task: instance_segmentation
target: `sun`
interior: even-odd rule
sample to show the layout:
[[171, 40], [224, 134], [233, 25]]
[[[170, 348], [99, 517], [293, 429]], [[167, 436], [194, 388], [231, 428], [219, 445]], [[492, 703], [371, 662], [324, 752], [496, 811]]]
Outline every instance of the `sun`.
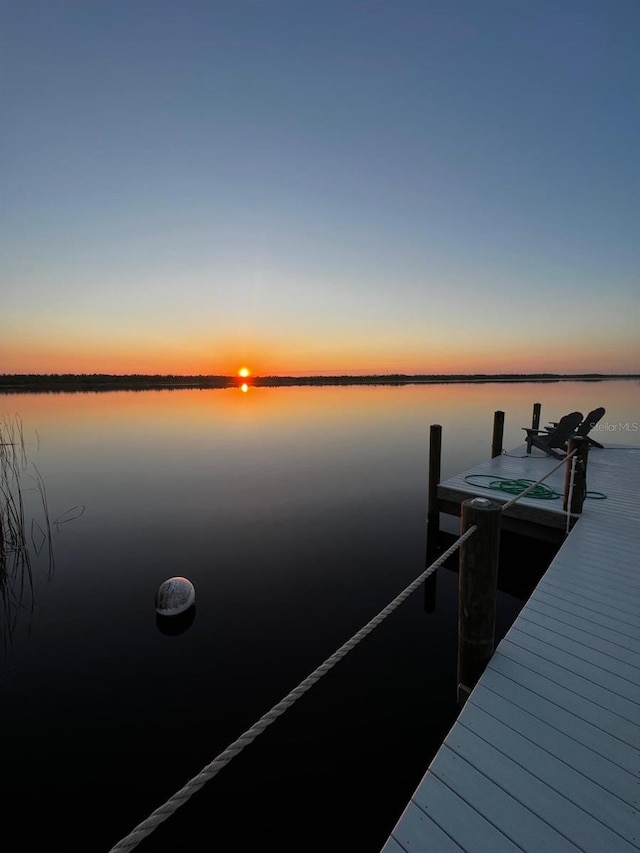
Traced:
[[243, 367], [239, 369], [238, 374], [241, 378], [246, 378], [250, 376], [250, 371], [247, 367]]

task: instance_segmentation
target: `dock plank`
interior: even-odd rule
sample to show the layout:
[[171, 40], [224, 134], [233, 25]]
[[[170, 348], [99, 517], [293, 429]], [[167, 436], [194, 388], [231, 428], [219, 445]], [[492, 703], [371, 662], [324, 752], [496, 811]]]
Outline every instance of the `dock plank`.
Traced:
[[[587, 775], [576, 770], [530, 737], [525, 737], [472, 702], [468, 707], [468, 713], [461, 715], [460, 723], [491, 744], [541, 782], [548, 788], [585, 811], [594, 819], [617, 835], [632, 843], [636, 840], [636, 834], [640, 828], [640, 813], [627, 802], [614, 795], [601, 784], [595, 782]], [[618, 849], [612, 835], [610, 844], [601, 849]]]
[[393, 831], [391, 838], [400, 846], [402, 850], [411, 853], [416, 850], [436, 850], [440, 853], [459, 853], [464, 849], [442, 830], [440, 826], [436, 823], [421, 809], [411, 800], [404, 812], [401, 820]]
[[559, 708], [564, 708], [579, 718], [609, 732], [614, 732], [617, 738], [632, 747], [640, 749], [640, 733], [637, 726], [640, 710], [639, 705], [612, 691], [607, 687], [538, 655], [530, 650], [504, 640], [500, 646], [500, 654], [496, 653], [487, 672], [503, 673], [512, 680], [551, 702]]
[[[570, 579], [579, 583], [583, 581], [601, 583], [605, 581], [615, 589], [633, 590], [640, 592], [640, 571], [634, 566], [630, 566], [617, 559], [616, 553], [610, 553], [606, 555], [598, 555], [592, 552], [589, 558], [585, 558], [578, 566], [565, 559], [557, 559], [554, 563], [554, 572], [565, 578]], [[607, 562], [607, 568], [603, 567], [603, 562], [606, 558]]]
[[587, 776], [592, 776], [608, 791], [635, 808], [640, 805], [640, 778], [637, 773], [640, 769], [640, 752], [635, 762], [629, 762], [635, 767], [636, 773], [621, 768], [607, 757], [602, 742], [606, 738], [599, 738], [600, 752], [593, 749], [594, 740], [592, 731], [587, 727], [561, 727], [556, 714], [552, 715], [553, 724], [540, 718], [531, 710], [523, 708], [483, 685], [478, 685], [472, 697], [471, 703], [517, 732], [527, 732], [526, 737], [539, 745], [569, 766]]
[[514, 846], [511, 840], [475, 808], [464, 808], [466, 801], [441, 780], [436, 773], [428, 775], [412, 800], [451, 838], [465, 850], [490, 850], [496, 853], [513, 853]]
[[561, 624], [567, 629], [574, 629], [580, 632], [587, 643], [589, 636], [604, 641], [611, 647], [615, 646], [617, 650], [628, 651], [637, 661], [640, 657], [640, 635], [636, 637], [633, 631], [628, 634], [621, 633], [617, 628], [617, 622], [607, 625], [585, 618], [581, 615], [577, 616], [556, 606], [552, 606], [537, 599], [530, 601], [528, 608], [521, 616], [532, 621], [545, 620], [542, 624], [546, 624], [546, 620], [552, 620]]
[[630, 598], [628, 593], [607, 583], [605, 579], [596, 584], [583, 577], [576, 584], [573, 578], [559, 572], [553, 572], [541, 582], [542, 589], [551, 586], [562, 589], [572, 588], [588, 602], [592, 601], [614, 609], [621, 614], [630, 617], [634, 622], [640, 615], [640, 605]]
[[394, 837], [390, 836], [381, 851], [381, 853], [406, 853], [406, 848], [402, 847]]
[[[445, 741], [448, 747], [455, 750], [471, 764], [479, 769], [499, 787], [510, 792], [510, 796], [516, 799], [546, 823], [555, 828], [560, 836], [564, 836], [581, 849], [590, 853], [601, 853], [606, 850], [618, 853], [631, 853], [634, 849], [633, 845], [566, 797], [550, 789], [548, 785], [490, 742], [459, 722], [454, 727]], [[432, 764], [433, 771], [425, 776], [425, 782], [438, 772], [437, 768], [440, 758], [440, 750]], [[566, 846], [558, 846], [555, 850], [565, 850]], [[467, 849], [478, 849], [473, 846]]]
[[592, 626], [587, 627], [584, 623], [580, 624], [544, 614], [530, 606], [518, 624], [521, 628], [526, 622], [534, 625], [540, 630], [558, 634], [571, 641], [581, 644], [585, 647], [621, 661], [637, 670], [640, 666], [640, 640], [636, 642], [630, 637], [626, 645], [621, 642], [621, 635], [608, 632], [608, 636], [603, 636], [603, 631]]
[[634, 640], [638, 638], [639, 634], [637, 627], [633, 624], [622, 623], [616, 618], [591, 609], [587, 609], [577, 603], [575, 596], [556, 595], [550, 594], [538, 587], [535, 594], [529, 601], [527, 606], [534, 609], [543, 609], [550, 612], [556, 611], [576, 617], [589, 624], [594, 624], [609, 629], [625, 638]]
[[615, 608], [604, 607], [593, 602], [588, 603], [581, 597], [571, 590], [554, 588], [548, 589], [538, 584], [535, 593], [534, 601], [544, 601], [569, 610], [575, 614], [583, 616], [594, 621], [599, 621], [603, 624], [614, 624], [618, 626], [618, 631], [634, 638], [638, 636], [638, 626], [633, 619], [623, 619], [619, 618]]
[[508, 636], [511, 643], [531, 652], [542, 659], [555, 663], [569, 672], [575, 673], [636, 705], [639, 703], [638, 686], [617, 674], [595, 664], [584, 658], [570, 654], [566, 649], [560, 648], [538, 637], [533, 636], [521, 630], [519, 626], [515, 629], [509, 632]]
[[[541, 848], [562, 846], [567, 851], [580, 849], [507, 792], [501, 788], [470, 764], [458, 753], [445, 746], [441, 753], [439, 762], [432, 772], [468, 803], [473, 803], [473, 807], [484, 815], [505, 835], [509, 838], [515, 847], [533, 853], [539, 853]], [[427, 790], [418, 789], [415, 797], [419, 805], [428, 794]]]
[[[542, 644], [551, 645], [556, 652], [564, 652], [575, 657], [593, 667], [614, 675], [640, 688], [640, 669], [635, 665], [622, 660], [621, 655], [609, 652], [604, 652], [594, 647], [595, 643], [591, 638], [589, 643], [582, 642], [574, 637], [568, 637], [565, 633], [554, 628], [539, 625], [537, 620], [531, 620], [525, 617], [518, 621], [518, 631], [538, 641]], [[635, 691], [636, 695], [640, 700], [640, 689]]]
[[563, 732], [574, 737], [594, 751], [632, 773], [640, 772], [640, 747], [627, 741], [637, 739], [633, 724], [627, 725], [626, 739], [620, 737], [620, 727], [625, 726], [626, 720], [621, 724], [617, 717], [594, 703], [587, 704], [575, 693], [534, 673], [528, 679], [524, 670], [519, 670], [520, 680], [516, 680], [502, 674], [497, 667], [492, 667], [477, 689], [484, 686], [523, 710]]

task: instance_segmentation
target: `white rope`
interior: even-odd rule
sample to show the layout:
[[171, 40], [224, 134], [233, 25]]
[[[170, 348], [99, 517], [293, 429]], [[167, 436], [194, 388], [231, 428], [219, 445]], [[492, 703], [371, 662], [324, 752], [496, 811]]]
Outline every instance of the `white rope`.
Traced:
[[249, 744], [292, 705], [403, 602], [443, 563], [475, 532], [477, 526], [473, 525], [463, 535], [389, 604], [286, 696], [190, 780], [163, 805], [158, 808], [112, 848], [108, 853], [124, 853], [133, 849], [161, 823], [169, 817], [208, 781], [220, 771], [236, 755]]
[[576, 465], [576, 461], [577, 457], [573, 456], [571, 463], [570, 480], [567, 507], [567, 511], [566, 528], [565, 533], [568, 534], [570, 525], [571, 511], [572, 497], [574, 485], [574, 478]]
[[537, 486], [541, 484], [546, 478], [567, 462], [567, 460], [574, 456], [578, 450], [574, 450], [565, 457], [561, 461], [538, 480], [529, 486], [512, 499], [502, 506], [502, 511], [504, 512], [520, 499]]

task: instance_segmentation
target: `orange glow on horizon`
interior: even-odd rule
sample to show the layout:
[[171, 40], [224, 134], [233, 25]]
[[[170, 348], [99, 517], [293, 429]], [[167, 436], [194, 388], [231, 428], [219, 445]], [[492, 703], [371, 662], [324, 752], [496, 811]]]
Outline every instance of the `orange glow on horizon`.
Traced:
[[[69, 374], [103, 373], [121, 375], [131, 374], [166, 375], [223, 375], [249, 381], [250, 377], [317, 375], [408, 374], [537, 373], [636, 373], [638, 369], [638, 342], [623, 339], [613, 344], [604, 342], [586, 358], [582, 341], [567, 339], [541, 350], [522, 341], [477, 340], [461, 349], [457, 339], [416, 344], [407, 342], [383, 348], [369, 348], [364, 344], [339, 346], [303, 345], [296, 339], [278, 344], [268, 340], [254, 341], [249, 349], [239, 341], [224, 342], [213, 358], [209, 354], [211, 343], [178, 346], [177, 342], [160, 350], [153, 342], [139, 341], [74, 338], [70, 332], [64, 341], [52, 335], [38, 338], [35, 334], [11, 335], [0, 342], [1, 373]], [[242, 359], [238, 368], [238, 351]]]

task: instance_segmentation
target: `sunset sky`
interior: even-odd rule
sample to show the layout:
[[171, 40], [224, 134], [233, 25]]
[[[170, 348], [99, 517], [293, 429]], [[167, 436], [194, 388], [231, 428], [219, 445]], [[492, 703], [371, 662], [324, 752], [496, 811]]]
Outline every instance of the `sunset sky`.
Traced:
[[117, 0], [22, 0], [3, 4], [0, 55], [2, 133], [0, 139], [0, 373], [235, 373], [244, 364], [257, 374], [355, 373], [640, 372], [640, 2], [633, 0]]

